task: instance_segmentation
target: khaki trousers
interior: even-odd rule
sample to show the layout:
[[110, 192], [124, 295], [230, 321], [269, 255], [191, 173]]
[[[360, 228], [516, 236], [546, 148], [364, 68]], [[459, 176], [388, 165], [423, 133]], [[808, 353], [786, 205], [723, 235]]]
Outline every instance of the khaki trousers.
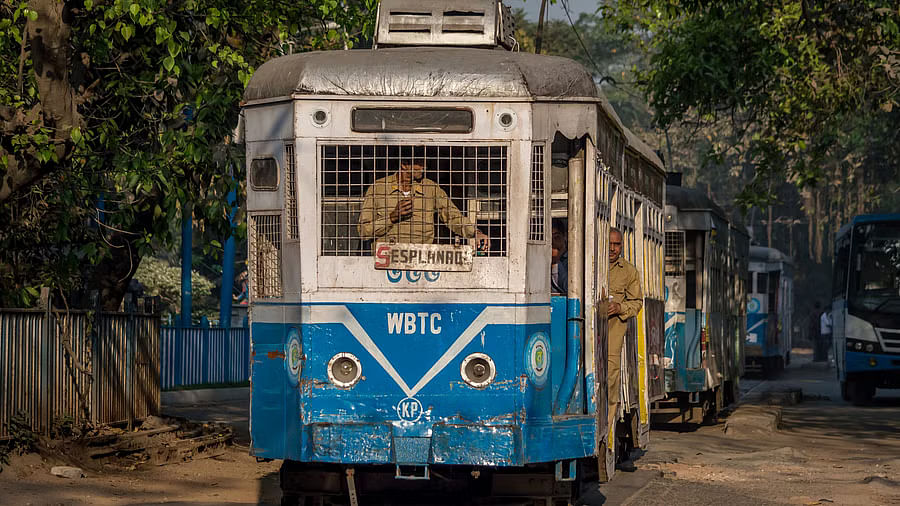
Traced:
[[608, 404], [608, 422], [607, 431], [612, 427], [617, 415], [621, 389], [621, 353], [628, 324], [616, 316], [614, 316], [608, 319], [608, 362], [607, 366]]

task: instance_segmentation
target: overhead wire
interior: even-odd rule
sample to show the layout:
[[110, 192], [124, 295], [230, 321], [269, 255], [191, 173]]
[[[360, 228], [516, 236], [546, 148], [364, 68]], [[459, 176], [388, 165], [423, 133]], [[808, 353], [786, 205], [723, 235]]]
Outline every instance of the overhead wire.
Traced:
[[579, 43], [585, 54], [597, 72], [600, 77], [599, 85], [606, 81], [610, 81], [616, 83], [614, 79], [608, 76], [607, 77], [593, 58], [590, 52], [587, 48], [581, 36], [572, 19], [568, 6], [567, 0], [560, 0], [560, 4], [561, 4], [572, 29]]

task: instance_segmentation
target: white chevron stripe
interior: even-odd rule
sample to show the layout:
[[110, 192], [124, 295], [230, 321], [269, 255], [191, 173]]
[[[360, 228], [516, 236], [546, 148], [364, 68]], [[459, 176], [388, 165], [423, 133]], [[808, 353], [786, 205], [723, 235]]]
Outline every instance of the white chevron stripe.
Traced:
[[303, 308], [302, 321], [314, 324], [325, 324], [338, 323], [343, 325], [384, 369], [408, 397], [413, 397], [422, 389], [455, 358], [458, 354], [490, 324], [523, 324], [550, 323], [550, 308], [546, 306], [498, 306], [485, 308], [470, 324], [451, 345], [448, 349], [411, 389], [345, 305], [334, 305], [332, 306], [309, 306]]
[[748, 333], [754, 330], [759, 327], [764, 323], [766, 323], [767, 320], [765, 319], [761, 319], [755, 324], [747, 330]]

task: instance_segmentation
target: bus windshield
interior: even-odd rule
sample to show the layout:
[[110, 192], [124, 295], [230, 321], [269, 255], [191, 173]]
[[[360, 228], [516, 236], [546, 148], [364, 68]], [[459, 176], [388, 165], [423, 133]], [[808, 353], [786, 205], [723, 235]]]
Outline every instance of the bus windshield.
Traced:
[[900, 314], [900, 223], [875, 223], [856, 226], [854, 234], [854, 252], [850, 283], [850, 305], [868, 311]]

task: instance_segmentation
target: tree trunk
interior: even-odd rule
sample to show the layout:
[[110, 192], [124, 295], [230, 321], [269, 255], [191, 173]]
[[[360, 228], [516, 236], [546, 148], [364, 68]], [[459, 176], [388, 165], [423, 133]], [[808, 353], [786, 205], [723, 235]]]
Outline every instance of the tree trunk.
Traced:
[[[72, 127], [81, 124], [74, 91], [68, 79], [70, 38], [69, 13], [65, 2], [58, 0], [30, 0], [27, 7], [37, 13], [37, 19], [27, 21], [25, 29], [25, 39], [30, 46], [30, 54], [40, 100], [31, 110], [23, 113], [2, 111], [2, 125], [4, 136], [13, 132], [30, 133], [34, 128], [30, 123], [33, 118], [39, 118], [38, 127], [50, 128], [56, 161], [41, 162], [37, 152], [21, 152], [14, 155], [6, 151], [12, 146], [0, 145], [0, 156], [7, 156], [8, 164], [5, 176], [0, 182], [0, 203], [4, 202], [16, 192], [31, 185], [45, 175], [62, 167], [73, 146], [70, 136]], [[24, 46], [21, 58], [27, 57]], [[24, 76], [19, 76], [20, 83], [24, 80]]]
[[99, 290], [101, 306], [104, 311], [118, 311], [127, 292], [130, 283], [141, 261], [141, 257], [135, 245], [130, 242], [124, 242], [121, 247], [110, 248], [110, 256], [104, 259], [96, 266], [94, 280], [94, 288]]

